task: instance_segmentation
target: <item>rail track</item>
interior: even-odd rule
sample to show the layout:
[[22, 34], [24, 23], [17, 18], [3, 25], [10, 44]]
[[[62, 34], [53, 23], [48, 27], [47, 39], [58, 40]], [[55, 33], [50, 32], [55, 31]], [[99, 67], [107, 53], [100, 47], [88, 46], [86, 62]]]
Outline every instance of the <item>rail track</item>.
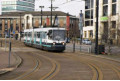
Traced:
[[[78, 55], [68, 54], [63, 56], [71, 57], [74, 58], [76, 61], [77, 59], [80, 60], [80, 61], [85, 63], [88, 64], [89, 67], [91, 67], [92, 70], [93, 70], [93, 73], [94, 73], [93, 78], [92, 78], [93, 80], [101, 80], [104, 79], [105, 75], [103, 74], [103, 71], [101, 70], [101, 67], [98, 65], [101, 64], [101, 66], [106, 66], [107, 68], [111, 69], [111, 71], [114, 71], [120, 80], [120, 69], [119, 66], [116, 65], [109, 62], [106, 62], [105, 63], [103, 61], [99, 61], [94, 59], [86, 58], [86, 57], [82, 57], [81, 58]], [[105, 59], [110, 61], [116, 62], [120, 64], [120, 62], [112, 59], [108, 59], [109, 58], [97, 57], [97, 58]], [[96, 56], [94, 56], [92, 55], [92, 57], [96, 57]], [[95, 63], [95, 62], [97, 62]], [[98, 63], [96, 64], [96, 63]], [[93, 69], [93, 68], [95, 68]], [[97, 71], [95, 72], [95, 71]], [[83, 55], [83, 54], [82, 54]], [[88, 56], [89, 56], [89, 55]], [[107, 75], [106, 75], [107, 76]]]
[[[35, 62], [35, 65], [33, 69], [32, 70], [28, 70], [28, 71], [13, 79], [14, 80], [23, 80], [31, 78], [29, 77], [33, 75], [40, 70], [42, 70], [40, 68], [42, 67], [42, 63], [39, 58], [40, 57], [45, 58], [43, 59], [49, 60], [52, 66], [52, 67], [49, 72], [41, 76], [38, 77], [41, 77], [37, 80], [48, 80], [52, 78], [59, 72], [60, 68], [60, 64], [56, 61], [46, 56], [42, 55], [38, 53], [33, 53], [33, 51], [30, 55], [29, 53], [29, 56], [33, 57]], [[42, 74], [42, 73], [41, 72], [41, 74]]]
[[[89, 66], [93, 72], [93, 75], [92, 80], [102, 80], [103, 79], [103, 75], [102, 72], [99, 67], [94, 64], [94, 63], [86, 61], [87, 60], [83, 60], [79, 58], [74, 56], [75, 55], [71, 56], [67, 55], [61, 55], [63, 56], [74, 60], [79, 61]], [[60, 54], [56, 53], [54, 53], [58, 55]]]

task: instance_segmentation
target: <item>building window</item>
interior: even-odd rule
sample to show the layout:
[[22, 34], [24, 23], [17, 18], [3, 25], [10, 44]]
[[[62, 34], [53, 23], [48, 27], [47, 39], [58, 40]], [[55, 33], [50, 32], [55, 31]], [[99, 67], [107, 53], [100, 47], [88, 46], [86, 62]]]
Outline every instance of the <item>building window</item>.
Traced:
[[112, 15], [116, 15], [116, 0], [112, 0]]
[[86, 0], [85, 3], [86, 7], [85, 10], [86, 8], [85, 13], [85, 19], [90, 19], [86, 21], [85, 22], [85, 26], [89, 26], [93, 25], [91, 21], [92, 19], [93, 21], [94, 16], [93, 15], [94, 11], [93, 13], [94, 4], [94, 0]]
[[93, 26], [93, 20], [91, 20], [91, 26]]
[[112, 35], [113, 40], [114, 39], [116, 38], [116, 34], [114, 32]]
[[88, 11], [85, 11], [85, 17], [86, 19], [90, 19], [90, 10], [86, 10]]
[[93, 10], [91, 10], [91, 19], [93, 19]]
[[93, 38], [93, 30], [90, 30], [89, 32], [90, 36], [89, 34], [90, 38]]
[[85, 21], [85, 26], [90, 26], [90, 21]]
[[85, 9], [90, 9], [90, 0], [86, 0], [85, 3]]
[[87, 31], [84, 31], [84, 36], [86, 39], [87, 35]]
[[108, 0], [103, 0], [103, 4], [108, 4]]
[[113, 3], [117, 1], [116, 0], [112, 0]]
[[116, 21], [112, 21], [112, 28], [116, 28]]
[[104, 5], [106, 6], [103, 6], [103, 16], [108, 16], [108, 5]]
[[94, 4], [94, 0], [91, 0], [91, 8], [93, 8]]
[[116, 15], [116, 4], [112, 4], [112, 15]]

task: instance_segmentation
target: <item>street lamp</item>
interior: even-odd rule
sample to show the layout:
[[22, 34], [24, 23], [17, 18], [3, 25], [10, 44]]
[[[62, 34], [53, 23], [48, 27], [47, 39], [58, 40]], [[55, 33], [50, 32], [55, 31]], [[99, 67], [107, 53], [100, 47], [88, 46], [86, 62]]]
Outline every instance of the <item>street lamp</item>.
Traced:
[[23, 13], [19, 13], [20, 15], [20, 29], [19, 27], [20, 31], [19, 30], [20, 33], [20, 42], [21, 40], [21, 14]]
[[8, 33], [9, 31], [9, 52], [8, 63], [8, 67], [10, 67], [11, 61], [11, 18], [9, 18], [10, 22], [10, 27]]
[[41, 27], [42, 25], [42, 16], [43, 12], [42, 14], [42, 8], [44, 8], [44, 6], [39, 6], [41, 9]]
[[96, 7], [96, 31], [95, 44], [95, 53], [97, 56], [98, 52], [98, 18], [99, 6], [99, 0], [95, 0], [97, 1], [96, 4], [97, 2]]

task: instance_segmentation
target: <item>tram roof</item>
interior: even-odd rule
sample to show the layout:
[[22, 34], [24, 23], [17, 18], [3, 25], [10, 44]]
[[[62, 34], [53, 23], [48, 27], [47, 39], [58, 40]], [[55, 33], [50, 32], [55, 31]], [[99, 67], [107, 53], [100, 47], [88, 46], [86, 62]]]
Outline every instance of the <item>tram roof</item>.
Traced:
[[[48, 28], [38, 28], [34, 29], [35, 30], [34, 31], [38, 31], [42, 30], [42, 31], [55, 30], [59, 30], [57, 29], [61, 30], [65, 30], [65, 28], [58, 27], [52, 28], [54, 27], [50, 27]], [[27, 29], [23, 31], [28, 32], [29, 32], [33, 31], [33, 29], [32, 29]]]

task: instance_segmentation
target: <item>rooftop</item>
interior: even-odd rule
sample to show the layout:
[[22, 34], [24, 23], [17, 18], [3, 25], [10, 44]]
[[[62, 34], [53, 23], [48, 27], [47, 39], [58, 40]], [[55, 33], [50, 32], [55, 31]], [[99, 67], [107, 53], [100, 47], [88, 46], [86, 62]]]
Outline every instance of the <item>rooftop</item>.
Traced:
[[[39, 11], [34, 11], [28, 12], [29, 11], [25, 12], [11, 12], [2, 14], [1, 16], [20, 16], [20, 13], [22, 17], [23, 16], [26, 14], [32, 14], [34, 16], [41, 16], [41, 12]], [[66, 16], [67, 14], [67, 13], [59, 11], [53, 11], [52, 14], [54, 17], [57, 13], [58, 16]], [[50, 16], [51, 15], [51, 11], [43, 11], [43, 16]], [[73, 15], [68, 14], [71, 16]]]

